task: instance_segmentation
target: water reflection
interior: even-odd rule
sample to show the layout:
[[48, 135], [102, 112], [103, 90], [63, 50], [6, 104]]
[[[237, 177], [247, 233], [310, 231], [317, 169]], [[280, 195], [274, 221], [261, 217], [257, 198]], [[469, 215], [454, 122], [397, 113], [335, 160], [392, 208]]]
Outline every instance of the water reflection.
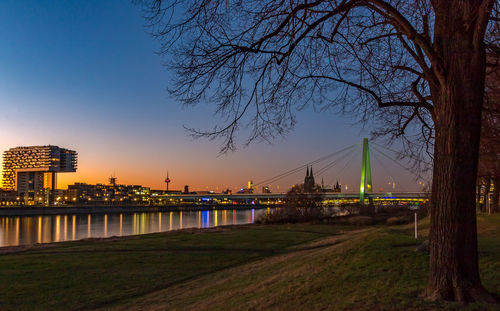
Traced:
[[149, 212], [128, 214], [90, 214], [68, 215], [40, 216], [0, 217], [0, 247], [5, 246], [27, 245], [37, 243], [45, 243], [101, 237], [132, 235], [174, 230], [185, 228], [204, 228], [225, 225], [253, 223], [264, 210], [233, 210], [178, 212], [157, 212], [153, 213]]

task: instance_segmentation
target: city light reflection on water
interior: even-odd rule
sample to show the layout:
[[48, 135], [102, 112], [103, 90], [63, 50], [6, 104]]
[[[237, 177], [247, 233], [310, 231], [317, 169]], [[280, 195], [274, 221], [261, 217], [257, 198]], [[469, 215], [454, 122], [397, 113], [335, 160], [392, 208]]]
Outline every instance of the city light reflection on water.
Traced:
[[253, 223], [264, 210], [234, 210], [191, 211], [177, 212], [148, 212], [124, 214], [88, 214], [66, 215], [34, 216], [12, 216], [0, 217], [0, 247], [7, 246], [28, 245], [38, 243], [45, 243], [94, 238], [143, 234], [189, 228], [206, 228], [227, 225], [233, 225]]

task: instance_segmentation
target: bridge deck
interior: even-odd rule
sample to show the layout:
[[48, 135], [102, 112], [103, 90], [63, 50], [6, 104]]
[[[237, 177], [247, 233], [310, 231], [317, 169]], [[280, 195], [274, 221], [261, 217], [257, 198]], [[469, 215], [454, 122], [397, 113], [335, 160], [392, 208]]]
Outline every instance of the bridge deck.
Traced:
[[[285, 199], [287, 193], [273, 193], [269, 194], [169, 194], [156, 196], [156, 198], [170, 200], [170, 199], [177, 200], [210, 201], [208, 200], [228, 201], [251, 200], [276, 200]], [[382, 199], [405, 200], [424, 200], [428, 198], [428, 193], [422, 192], [398, 192], [390, 193], [375, 192], [373, 193], [365, 193], [365, 198]], [[353, 199], [351, 200], [359, 199], [359, 193], [321, 193], [320, 195], [326, 200], [338, 200]]]

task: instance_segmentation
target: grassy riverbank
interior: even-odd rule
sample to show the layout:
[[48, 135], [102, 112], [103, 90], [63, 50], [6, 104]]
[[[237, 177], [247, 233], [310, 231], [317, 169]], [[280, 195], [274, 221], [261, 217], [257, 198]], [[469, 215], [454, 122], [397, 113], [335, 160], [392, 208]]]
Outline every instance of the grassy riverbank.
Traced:
[[[90, 309], [215, 309], [349, 309], [353, 310], [400, 309], [459, 308], [453, 304], [446, 305], [427, 302], [418, 297], [426, 284], [428, 255], [416, 251], [411, 226], [384, 226], [350, 227], [334, 225], [252, 225], [203, 231], [193, 230], [139, 236], [128, 239], [61, 243], [50, 247], [0, 255], [0, 310], [23, 310], [43, 309], [47, 310]], [[496, 294], [500, 293], [500, 216], [479, 216], [481, 273], [485, 286]], [[490, 309], [492, 306], [470, 305], [470, 309]], [[420, 228], [425, 232], [427, 224], [424, 220]]]

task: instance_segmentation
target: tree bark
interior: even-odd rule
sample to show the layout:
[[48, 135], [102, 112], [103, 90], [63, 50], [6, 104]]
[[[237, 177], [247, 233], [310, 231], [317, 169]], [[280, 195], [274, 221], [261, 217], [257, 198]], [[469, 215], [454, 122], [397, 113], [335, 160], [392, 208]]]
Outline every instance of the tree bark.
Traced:
[[443, 7], [436, 9], [435, 38], [436, 47], [442, 57], [443, 71], [439, 86], [435, 85], [431, 86], [432, 97], [435, 99], [434, 116], [436, 135], [435, 140], [434, 163], [430, 233], [430, 272], [428, 285], [425, 292], [426, 297], [433, 300], [450, 300], [465, 303], [470, 301], [495, 302], [494, 298], [485, 290], [480, 281], [478, 262], [476, 213], [475, 201], [481, 122], [481, 112], [483, 100], [485, 68], [485, 56], [483, 47], [474, 46], [472, 30], [474, 26], [467, 13], [473, 9], [473, 1], [450, 1], [454, 5], [448, 5], [442, 0]]

